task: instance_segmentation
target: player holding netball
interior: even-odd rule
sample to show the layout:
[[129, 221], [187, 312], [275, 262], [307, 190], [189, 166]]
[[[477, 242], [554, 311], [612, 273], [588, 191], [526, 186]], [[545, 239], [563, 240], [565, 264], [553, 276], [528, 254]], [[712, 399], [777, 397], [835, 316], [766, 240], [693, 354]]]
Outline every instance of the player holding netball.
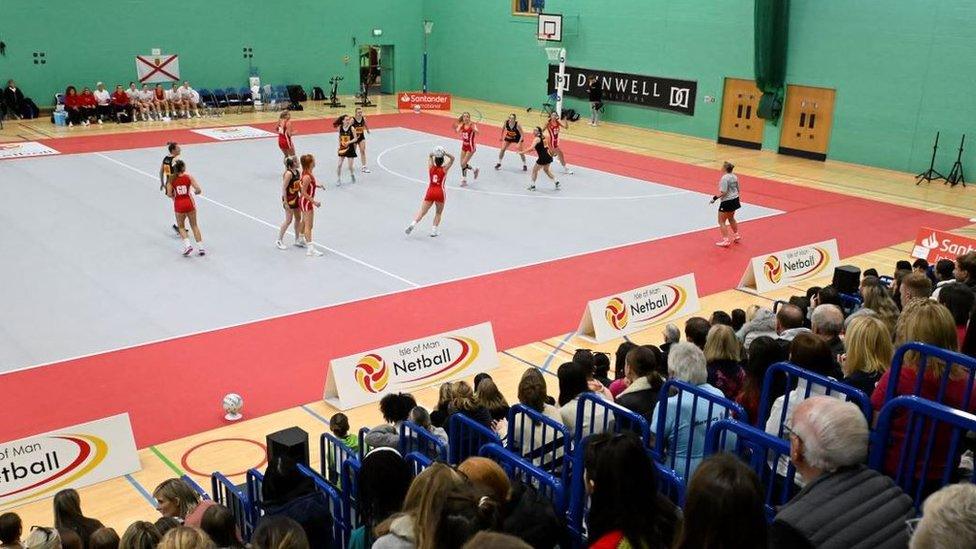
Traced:
[[535, 149], [537, 156], [536, 163], [531, 173], [531, 183], [527, 190], [533, 191], [537, 189], [535, 184], [539, 170], [544, 171], [549, 178], [554, 182], [555, 190], [560, 190], [560, 183], [554, 176], [551, 171], [550, 166], [553, 162], [553, 158], [551, 146], [547, 141], [548, 137], [541, 127], [536, 127], [534, 131], [534, 138], [532, 144], [528, 147], [519, 151], [520, 155]]
[[338, 136], [339, 144], [337, 153], [338, 157], [338, 161], [336, 170], [337, 178], [336, 186], [341, 186], [341, 175], [343, 163], [346, 161], [352, 184], [356, 182], [354, 168], [354, 160], [357, 156], [357, 147], [358, 139], [355, 131], [352, 126], [352, 118], [348, 115], [341, 115], [334, 121], [333, 126], [338, 128]]
[[435, 206], [435, 215], [430, 236], [435, 238], [439, 234], [438, 230], [444, 208], [445, 195], [444, 190], [444, 183], [447, 173], [453, 165], [455, 158], [440, 147], [436, 147], [434, 151], [428, 155], [429, 185], [420, 209], [414, 221], [404, 230], [408, 236], [428, 212], [431, 206]]
[[295, 157], [295, 150], [292, 137], [292, 128], [290, 115], [290, 111], [284, 110], [279, 116], [279, 120], [277, 124], [278, 146], [286, 158]]
[[362, 108], [357, 107], [352, 122], [352, 126], [356, 134], [358, 140], [357, 145], [358, 151], [362, 165], [361, 170], [364, 173], [371, 173], [367, 166], [366, 151], [366, 134], [370, 132]]
[[468, 170], [472, 170], [474, 175], [474, 179], [477, 179], [480, 172], [478, 168], [470, 166], [469, 162], [476, 150], [476, 138], [479, 131], [477, 126], [471, 122], [469, 112], [464, 112], [453, 126], [455, 132], [459, 134], [462, 143], [460, 158], [462, 172], [461, 187], [467, 186], [467, 181], [466, 176]]
[[[740, 241], [741, 237], [738, 232], [738, 226], [734, 217], [735, 213], [741, 206], [739, 196], [739, 183], [737, 178], [732, 172], [735, 166], [727, 161], [723, 163], [724, 173], [719, 182], [719, 194], [712, 197], [710, 204], [720, 200], [718, 211], [718, 224], [723, 238], [715, 244], [721, 247], [728, 247], [734, 242]], [[726, 222], [730, 228], [726, 230]]]
[[173, 173], [166, 185], [166, 194], [174, 200], [174, 207], [176, 218], [176, 225], [184, 246], [183, 256], [188, 256], [195, 250], [190, 244], [187, 232], [184, 228], [184, 223], [188, 218], [197, 246], [199, 256], [205, 256], [201, 233], [198, 226], [194, 199], [193, 194], [199, 195], [203, 192], [195, 179], [185, 172], [185, 163], [181, 160], [176, 160], [172, 166]]
[[549, 139], [549, 149], [553, 157], [558, 159], [563, 168], [565, 174], [573, 174], [574, 172], [569, 169], [565, 161], [564, 154], [560, 147], [559, 134], [561, 129], [568, 129], [569, 126], [561, 120], [559, 114], [554, 112], [550, 114], [550, 118], [546, 127], [546, 131]]
[[299, 247], [305, 247], [304, 237], [301, 231], [301, 224], [302, 218], [300, 204], [301, 189], [302, 185], [301, 176], [296, 166], [296, 159], [292, 156], [286, 156], [284, 162], [286, 168], [282, 180], [282, 202], [285, 213], [285, 219], [280, 227], [278, 239], [275, 243], [276, 247], [281, 250], [289, 249], [281, 242], [290, 224], [294, 223], [295, 245]]
[[315, 200], [316, 189], [324, 189], [324, 185], [318, 185], [312, 172], [315, 166], [314, 155], [306, 154], [300, 158], [302, 170], [300, 196], [300, 206], [304, 238], [307, 248], [306, 257], [320, 257], [324, 253], [316, 249], [312, 239], [312, 233], [315, 209], [321, 207], [321, 202]]
[[[503, 158], [506, 152], [510, 146], [514, 145], [517, 151], [522, 141], [523, 130], [515, 114], [511, 114], [503, 125], [500, 141], [504, 144], [499, 153], [498, 161], [495, 166], [496, 170], [500, 169]], [[527, 171], [526, 160], [524, 154], [519, 153], [522, 160], [523, 167], [523, 171]]]

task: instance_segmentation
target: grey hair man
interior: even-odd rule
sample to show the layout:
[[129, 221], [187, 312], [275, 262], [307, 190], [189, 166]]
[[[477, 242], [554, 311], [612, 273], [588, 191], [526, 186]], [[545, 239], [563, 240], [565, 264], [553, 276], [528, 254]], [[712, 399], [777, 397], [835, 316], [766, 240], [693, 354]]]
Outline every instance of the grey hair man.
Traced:
[[910, 549], [951, 549], [959, 547], [976, 547], [976, 485], [967, 482], [946, 486], [927, 498], [923, 505], [923, 517], [918, 523], [910, 543]]
[[823, 304], [817, 306], [812, 313], [811, 324], [812, 332], [826, 342], [831, 350], [831, 354], [836, 357], [845, 353], [844, 343], [840, 336], [844, 329], [844, 316], [841, 308], [833, 304]]
[[912, 500], [888, 477], [863, 465], [868, 451], [869, 428], [864, 415], [856, 405], [830, 397], [816, 396], [797, 404], [790, 429], [790, 458], [797, 471], [808, 483], [792, 500], [779, 510], [770, 529], [770, 548], [806, 548], [837, 549], [861, 546], [883, 548], [904, 547], [909, 542], [904, 521], [914, 516]]

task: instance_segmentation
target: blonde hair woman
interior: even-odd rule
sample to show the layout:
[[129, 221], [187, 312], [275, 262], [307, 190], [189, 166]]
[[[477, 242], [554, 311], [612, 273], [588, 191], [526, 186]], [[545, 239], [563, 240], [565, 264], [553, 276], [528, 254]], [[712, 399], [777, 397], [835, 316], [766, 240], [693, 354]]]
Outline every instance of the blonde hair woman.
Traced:
[[844, 376], [844, 383], [861, 390], [867, 395], [871, 396], [879, 379], [890, 366], [893, 353], [892, 336], [884, 322], [875, 316], [863, 315], [853, 319], [846, 330], [845, 345], [847, 352], [841, 358], [841, 365]]
[[449, 495], [467, 485], [468, 481], [465, 475], [442, 463], [435, 463], [418, 475], [411, 484], [404, 501], [403, 511], [377, 527], [379, 537], [372, 547], [376, 549], [398, 548], [408, 546], [418, 549], [437, 549], [438, 545], [437, 534], [444, 504]]
[[119, 549], [154, 549], [159, 543], [162, 537], [157, 529], [152, 523], [144, 521], [138, 521], [131, 524], [124, 532], [120, 542]]
[[199, 527], [204, 513], [208, 507], [215, 505], [214, 501], [208, 500], [201, 501], [198, 493], [182, 480], [178, 478], [171, 478], [159, 484], [153, 492], [153, 496], [157, 501], [156, 509], [165, 517], [173, 517], [182, 520], [185, 525]]
[[214, 549], [214, 544], [201, 529], [192, 527], [182, 526], [170, 530], [162, 539], [160, 543], [157, 547], [159, 549]]
[[499, 421], [507, 418], [510, 407], [507, 401], [500, 391], [495, 383], [492, 379], [488, 378], [480, 383], [476, 394], [476, 398], [479, 403], [488, 410], [493, 420]]
[[737, 396], [743, 384], [745, 375], [740, 363], [741, 357], [741, 346], [732, 328], [722, 324], [716, 324], [709, 329], [704, 348], [708, 375], [707, 382], [722, 391], [726, 398], [733, 399]]
[[863, 307], [876, 313], [880, 319], [884, 322], [889, 331], [894, 334], [896, 325], [900, 312], [895, 302], [887, 289], [879, 284], [862, 284], [861, 289], [863, 301]]

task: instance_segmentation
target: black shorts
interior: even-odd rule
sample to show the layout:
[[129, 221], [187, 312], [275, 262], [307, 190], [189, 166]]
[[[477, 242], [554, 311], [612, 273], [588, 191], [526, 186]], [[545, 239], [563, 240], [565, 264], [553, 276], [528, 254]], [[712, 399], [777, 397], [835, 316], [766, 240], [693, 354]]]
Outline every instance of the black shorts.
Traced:
[[345, 158], [355, 158], [358, 156], [356, 147], [357, 147], [356, 143], [351, 143], [346, 147], [345, 151], [339, 151], [338, 156]]
[[518, 136], [514, 138], [509, 138], [507, 137], [503, 140], [507, 143], [520, 143], [522, 139], [521, 140], [521, 136]]
[[542, 166], [546, 166], [552, 164], [553, 160], [553, 157], [549, 156], [545, 157], [541, 157], [537, 159], [536, 164]]
[[720, 212], [733, 212], [741, 208], [739, 197], [733, 199], [727, 200], [720, 202], [719, 209]]

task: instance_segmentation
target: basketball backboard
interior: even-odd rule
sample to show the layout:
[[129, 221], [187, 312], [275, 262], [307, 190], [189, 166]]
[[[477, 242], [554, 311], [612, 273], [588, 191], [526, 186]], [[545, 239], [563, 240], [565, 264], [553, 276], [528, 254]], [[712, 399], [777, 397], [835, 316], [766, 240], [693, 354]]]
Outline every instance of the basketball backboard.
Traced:
[[539, 40], [554, 42], [561, 42], [563, 33], [563, 18], [561, 14], [556, 14], [538, 13], [538, 25], [537, 34]]

